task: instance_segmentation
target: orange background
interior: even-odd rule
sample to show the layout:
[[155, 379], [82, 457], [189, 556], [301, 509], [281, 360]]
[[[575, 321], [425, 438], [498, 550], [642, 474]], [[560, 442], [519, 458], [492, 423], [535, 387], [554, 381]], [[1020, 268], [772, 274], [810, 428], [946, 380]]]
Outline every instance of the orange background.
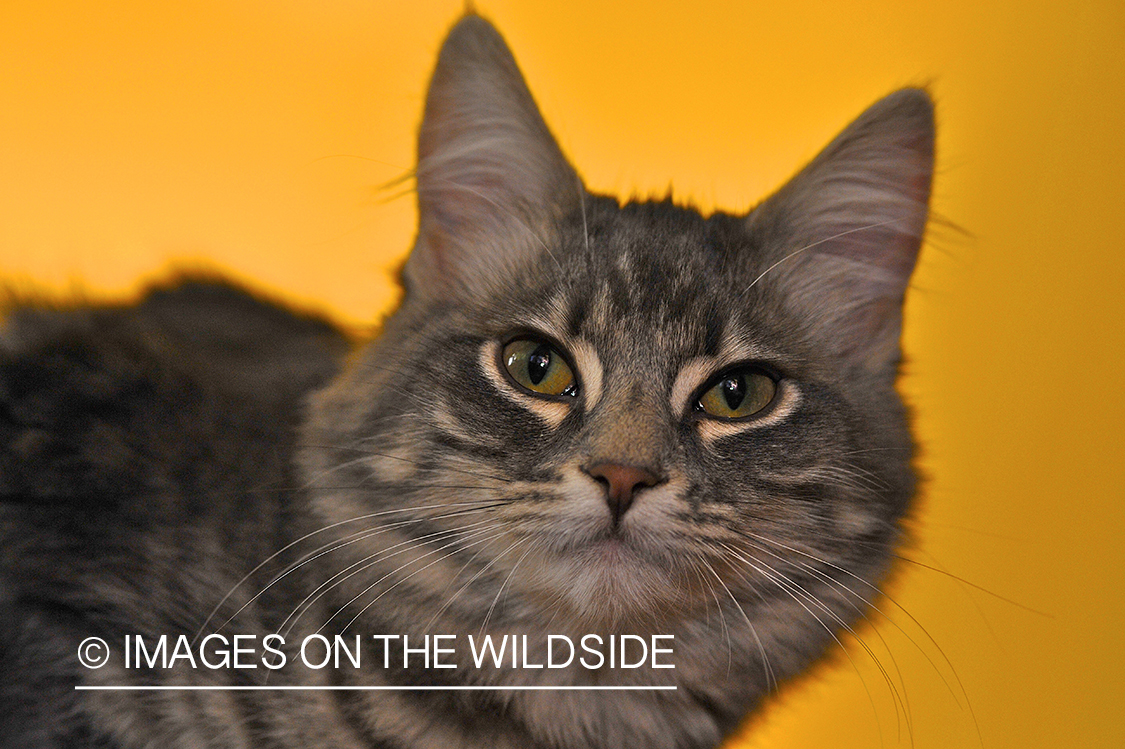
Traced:
[[[746, 747], [922, 747], [1119, 747], [1125, 745], [1123, 617], [1125, 314], [1125, 11], [1119, 2], [762, 2], [622, 3], [481, 1], [510, 42], [551, 125], [593, 190], [650, 195], [668, 188], [704, 206], [743, 210], [780, 183], [871, 101], [900, 85], [930, 83], [939, 105], [939, 152], [934, 211], [967, 232], [934, 227], [908, 306], [906, 393], [915, 407], [929, 481], [915, 522], [917, 544], [893, 585], [886, 618], [860, 633], [906, 699], [910, 725], [872, 659], [859, 643], [788, 693], [747, 731]], [[395, 299], [390, 275], [412, 239], [413, 199], [378, 187], [408, 172], [426, 79], [441, 37], [459, 12], [460, 2], [186, 0], [171, 4], [131, 1], [4, 0], [0, 8], [0, 276], [16, 288], [117, 298], [177, 266], [215, 268], [358, 325], [374, 321]]]

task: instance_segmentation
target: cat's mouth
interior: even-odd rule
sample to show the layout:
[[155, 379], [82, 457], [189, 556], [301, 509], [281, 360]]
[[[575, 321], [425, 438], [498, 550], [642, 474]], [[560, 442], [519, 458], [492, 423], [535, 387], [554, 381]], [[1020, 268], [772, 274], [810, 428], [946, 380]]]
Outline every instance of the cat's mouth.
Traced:
[[658, 555], [652, 554], [650, 534], [628, 523], [598, 522], [587, 525], [564, 539], [556, 539], [556, 553], [560, 556], [586, 563], [648, 565], [659, 565]]
[[609, 565], [641, 563], [643, 560], [633, 545], [619, 529], [615, 528], [602, 537], [592, 542], [589, 548], [590, 556], [599, 563]]
[[674, 566], [646, 543], [643, 534], [628, 529], [606, 527], [581, 539], [573, 538], [563, 545], [556, 546], [541, 564], [527, 569], [520, 583], [529, 585], [534, 595], [541, 596], [554, 607], [566, 601], [574, 621], [585, 626], [613, 627], [680, 617], [690, 602], [683, 599], [684, 583], [678, 580]]

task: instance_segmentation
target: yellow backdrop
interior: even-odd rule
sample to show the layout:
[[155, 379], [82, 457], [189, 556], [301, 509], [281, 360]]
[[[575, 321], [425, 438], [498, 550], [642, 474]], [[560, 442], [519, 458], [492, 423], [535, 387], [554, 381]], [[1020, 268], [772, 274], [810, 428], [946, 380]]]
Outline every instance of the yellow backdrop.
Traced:
[[[707, 207], [746, 208], [782, 181], [868, 103], [901, 84], [929, 84], [939, 105], [939, 155], [934, 210], [963, 231], [935, 225], [909, 300], [905, 390], [915, 407], [928, 481], [915, 523], [916, 539], [878, 622], [861, 636], [905, 701], [899, 705], [875, 661], [858, 642], [748, 726], [743, 746], [766, 747], [1125, 747], [1123, 621], [1125, 310], [1125, 13], [1120, 2], [947, 0], [941, 3], [629, 2], [482, 0], [480, 6], [509, 38], [548, 120], [592, 189], [646, 195], [667, 190]], [[459, 0], [405, 3], [400, 0], [184, 0], [180, 2], [5, 0], [0, 7], [0, 277], [17, 287], [118, 298], [174, 267], [213, 267], [358, 325], [375, 320], [395, 299], [389, 276], [412, 240], [413, 201], [381, 186], [408, 171], [425, 82], [440, 38], [459, 12]]]

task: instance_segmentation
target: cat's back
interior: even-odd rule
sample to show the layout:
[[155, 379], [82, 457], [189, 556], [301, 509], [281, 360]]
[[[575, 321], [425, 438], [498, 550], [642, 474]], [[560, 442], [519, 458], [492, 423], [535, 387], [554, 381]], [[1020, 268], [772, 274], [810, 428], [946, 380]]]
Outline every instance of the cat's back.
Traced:
[[306, 394], [331, 378], [348, 346], [343, 334], [322, 319], [292, 312], [224, 282], [189, 280], [151, 290], [137, 305], [72, 307], [18, 306], [9, 313], [0, 336], [0, 494], [7, 503], [115, 504], [125, 492], [153, 486], [170, 467], [188, 462], [195, 467], [196, 481], [207, 481], [202, 456], [237, 462], [225, 440], [247, 440], [244, 450], [269, 441], [291, 427]]
[[7, 504], [46, 506], [64, 504], [76, 510], [120, 505], [134, 493], [219, 485], [238, 473], [248, 453], [272, 447], [294, 426], [305, 394], [330, 379], [348, 346], [344, 336], [324, 320], [295, 313], [220, 281], [189, 280], [152, 290], [137, 305], [63, 308], [19, 306], [9, 314], [0, 341], [0, 495]]
[[[8, 313], [0, 340], [0, 672], [21, 674], [14, 682], [36, 687], [61, 698], [76, 678], [73, 650], [81, 636], [115, 637], [126, 624], [135, 631], [192, 631], [230, 585], [256, 563], [274, 551], [293, 510], [286, 502], [295, 487], [289, 462], [306, 395], [332, 377], [348, 347], [346, 337], [322, 319], [293, 312], [222, 282], [190, 280], [152, 290], [136, 305], [59, 308], [20, 306]], [[38, 701], [2, 700], [34, 712]], [[39, 723], [25, 715], [20, 724]]]

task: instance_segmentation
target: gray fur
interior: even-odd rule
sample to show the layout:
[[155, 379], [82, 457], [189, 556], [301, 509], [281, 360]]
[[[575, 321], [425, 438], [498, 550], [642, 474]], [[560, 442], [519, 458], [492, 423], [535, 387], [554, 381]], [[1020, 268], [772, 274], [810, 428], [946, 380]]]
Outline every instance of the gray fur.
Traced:
[[[667, 201], [627, 203], [587, 193], [554, 142], [500, 36], [481, 18], [467, 15], [450, 33], [434, 75], [420, 136], [418, 240], [403, 274], [407, 295], [379, 338], [341, 366], [348, 342], [328, 324], [215, 283], [189, 282], [154, 292], [135, 308], [17, 309], [8, 317], [0, 359], [0, 732], [5, 746], [56, 747], [678, 747], [714, 747], [782, 681], [805, 670], [833, 646], [838, 632], [862, 618], [887, 570], [916, 486], [906, 412], [895, 390], [903, 297], [925, 225], [932, 167], [932, 106], [921, 90], [903, 90], [874, 105], [785, 187], [746, 216], [700, 213]], [[80, 669], [72, 654], [83, 637], [199, 633], [341, 632], [365, 634], [532, 634], [674, 634], [675, 671], [453, 669], [282, 670], [269, 674], [270, 684], [500, 685], [673, 684], [677, 692], [242, 692], [75, 693], [73, 685], [262, 683], [263, 673]], [[515, 334], [546, 336], [567, 353], [580, 383], [578, 396], [549, 400], [521, 391], [501, 371], [498, 348]], [[726, 368], [756, 362], [779, 377], [775, 404], [746, 422], [716, 422], [692, 408], [705, 384]], [[583, 469], [599, 462], [641, 467], [656, 477], [614, 527], [601, 485]]]

